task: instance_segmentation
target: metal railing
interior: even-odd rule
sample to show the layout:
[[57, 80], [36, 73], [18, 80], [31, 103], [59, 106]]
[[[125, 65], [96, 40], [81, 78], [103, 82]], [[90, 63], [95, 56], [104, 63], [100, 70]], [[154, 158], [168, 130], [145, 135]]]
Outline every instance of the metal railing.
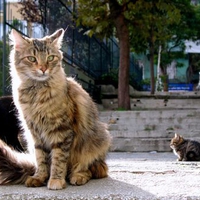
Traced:
[[[63, 50], [65, 59], [69, 65], [66, 66], [73, 66], [77, 67], [81, 69], [85, 72], [94, 80], [99, 78], [104, 74], [109, 73], [110, 69], [117, 69], [119, 62], [119, 50], [117, 42], [114, 38], [110, 38], [106, 40], [102, 41], [95, 37], [89, 37], [83, 33], [87, 30], [83, 27], [76, 27], [73, 21], [72, 10], [76, 9], [72, 6], [68, 6], [61, 0], [40, 0], [37, 2], [41, 3], [40, 9], [43, 9], [41, 22], [35, 23], [31, 23], [31, 32], [33, 37], [42, 37], [45, 33], [51, 34], [57, 29], [62, 28], [67, 29], [64, 39]], [[1, 12], [1, 21], [0, 21], [3, 26], [0, 26], [0, 36], [3, 37], [3, 45], [0, 45], [0, 47], [4, 53], [3, 57], [2, 66], [0, 72], [3, 78], [2, 85], [0, 85], [3, 89], [2, 93], [4, 94], [9, 92], [8, 88], [9, 84], [8, 65], [8, 53], [6, 49], [8, 45], [8, 34], [11, 28], [15, 28], [25, 35], [29, 35], [28, 32], [30, 29], [30, 24], [27, 23], [26, 20], [21, 19], [17, 19], [16, 14], [12, 9], [13, 4], [8, 1], [4, 0], [0, 0], [0, 9], [4, 8]], [[137, 82], [142, 79], [141, 72], [140, 68], [135, 64], [134, 59], [132, 59], [130, 65], [130, 72], [135, 74], [135, 78], [133, 78], [133, 82], [135, 81]], [[88, 82], [88, 84], [92, 89], [90, 81], [80, 79], [79, 81], [85, 84], [84, 82]], [[90, 90], [87, 86], [86, 90]], [[19, 14], [17, 12], [17, 17]]]

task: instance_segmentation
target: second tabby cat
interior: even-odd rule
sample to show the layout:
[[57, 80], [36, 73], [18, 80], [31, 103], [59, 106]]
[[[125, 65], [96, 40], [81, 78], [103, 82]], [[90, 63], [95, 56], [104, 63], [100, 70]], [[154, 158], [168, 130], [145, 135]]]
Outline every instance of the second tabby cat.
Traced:
[[178, 161], [200, 161], [200, 143], [196, 141], [183, 138], [182, 136], [176, 133], [175, 134], [174, 138], [172, 138], [170, 145], [171, 149], [172, 148], [175, 155], [178, 156]]

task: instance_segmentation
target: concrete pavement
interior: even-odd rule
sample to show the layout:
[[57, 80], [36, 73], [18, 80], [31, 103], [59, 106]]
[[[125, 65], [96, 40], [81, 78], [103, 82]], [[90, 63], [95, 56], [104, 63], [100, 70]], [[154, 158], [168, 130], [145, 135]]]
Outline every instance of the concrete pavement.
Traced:
[[187, 200], [195, 200], [200, 199], [200, 162], [177, 162], [173, 153], [158, 153], [154, 152], [148, 153], [118, 153], [116, 152], [108, 154], [107, 162], [109, 166], [109, 177], [104, 179], [92, 180], [83, 186], [73, 186], [69, 185], [66, 189], [58, 191], [49, 191], [46, 187], [36, 188], [27, 188], [23, 185], [11, 186], [0, 186], [0, 200], [56, 200], [64, 199], [75, 200], [75, 199], [80, 200], [92, 199], [99, 200], [141, 200]]

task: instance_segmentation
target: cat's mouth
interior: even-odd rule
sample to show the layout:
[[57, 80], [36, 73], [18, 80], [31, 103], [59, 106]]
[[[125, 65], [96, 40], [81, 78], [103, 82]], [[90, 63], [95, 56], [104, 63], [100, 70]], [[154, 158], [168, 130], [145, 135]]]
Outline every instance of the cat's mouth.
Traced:
[[49, 79], [49, 75], [48, 71], [43, 72], [41, 71], [37, 71], [36, 74], [36, 79], [39, 81], [44, 81], [48, 79]]
[[41, 81], [42, 82], [43, 81], [47, 81], [49, 78], [49, 74], [42, 74], [34, 73], [36, 74], [32, 74], [30, 75], [29, 73], [29, 77], [34, 80]]
[[45, 74], [37, 76], [37, 80], [40, 81], [45, 81], [50, 78], [49, 77], [49, 76]]

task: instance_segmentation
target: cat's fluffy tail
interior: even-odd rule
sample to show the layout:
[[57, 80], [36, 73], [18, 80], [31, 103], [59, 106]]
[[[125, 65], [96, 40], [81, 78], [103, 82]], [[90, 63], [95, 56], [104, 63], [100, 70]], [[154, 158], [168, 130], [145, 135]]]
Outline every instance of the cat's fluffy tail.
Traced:
[[31, 156], [30, 154], [20, 153], [12, 149], [6, 144], [1, 140], [0, 141], [0, 183], [1, 185], [10, 184], [21, 184], [25, 182], [28, 176], [33, 175], [36, 169], [36, 166], [33, 158], [31, 161]]
[[92, 178], [103, 178], [108, 176], [108, 167], [104, 160], [97, 160], [89, 167], [91, 168], [89, 168], [92, 174]]
[[196, 155], [198, 154], [193, 151], [188, 151], [186, 155], [187, 161], [200, 161], [200, 156]]

